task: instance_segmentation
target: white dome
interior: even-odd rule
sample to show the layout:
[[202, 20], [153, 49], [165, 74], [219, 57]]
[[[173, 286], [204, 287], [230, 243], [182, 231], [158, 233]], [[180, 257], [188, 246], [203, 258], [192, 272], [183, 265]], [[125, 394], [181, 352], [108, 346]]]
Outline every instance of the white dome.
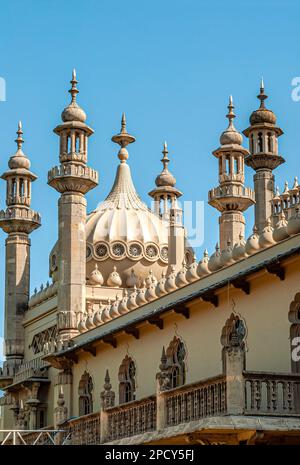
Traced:
[[118, 167], [114, 184], [106, 200], [88, 215], [86, 227], [87, 253], [87, 268], [93, 269], [93, 263], [96, 261], [105, 281], [115, 265], [124, 285], [131, 274], [132, 268], [141, 280], [145, 278], [151, 268], [155, 276], [159, 279], [168, 265], [168, 223], [151, 211], [139, 197], [132, 182], [130, 167], [123, 161]]

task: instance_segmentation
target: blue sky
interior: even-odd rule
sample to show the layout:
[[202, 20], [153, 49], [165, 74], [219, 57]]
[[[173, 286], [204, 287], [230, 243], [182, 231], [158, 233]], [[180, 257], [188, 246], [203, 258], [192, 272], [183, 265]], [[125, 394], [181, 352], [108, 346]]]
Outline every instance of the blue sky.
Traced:
[[[276, 112], [279, 124], [286, 134], [280, 138], [280, 152], [288, 162], [276, 170], [276, 181], [282, 191], [285, 178], [291, 183], [298, 171], [300, 123], [300, 102], [292, 101], [292, 79], [300, 75], [299, 28], [300, 4], [296, 1], [263, 0], [249, 2], [233, 1], [165, 0], [138, 1], [68, 0], [1, 2], [0, 77], [5, 79], [7, 87], [6, 102], [0, 102], [0, 172], [6, 171], [8, 158], [15, 150], [15, 133], [19, 118], [23, 123], [25, 144], [23, 149], [32, 161], [32, 169], [39, 177], [33, 187], [32, 207], [42, 214], [42, 227], [32, 234], [31, 289], [48, 280], [48, 255], [57, 237], [57, 193], [47, 185], [47, 171], [58, 162], [58, 137], [51, 131], [60, 121], [60, 113], [69, 100], [68, 91], [72, 68], [76, 67], [79, 84], [79, 102], [88, 114], [88, 122], [96, 131], [89, 144], [89, 165], [99, 170], [100, 186], [87, 195], [89, 210], [93, 209], [108, 192], [112, 184], [118, 162], [117, 148], [109, 139], [119, 130], [121, 113], [126, 111], [128, 129], [138, 140], [129, 148], [131, 169], [136, 187], [142, 198], [148, 201], [147, 193], [153, 188], [155, 176], [161, 171], [160, 159], [163, 141], [167, 140], [170, 153], [170, 170], [176, 175], [178, 188], [183, 191], [186, 200], [207, 200], [207, 190], [217, 185], [217, 162], [210, 152], [218, 147], [220, 133], [225, 129], [228, 96], [233, 93], [236, 115], [236, 127], [241, 130], [247, 128], [250, 112], [258, 106], [257, 96], [260, 78], [264, 76], [268, 106]], [[211, 253], [218, 238], [218, 212], [205, 205], [205, 245], [197, 250], [199, 257], [206, 246]], [[4, 234], [0, 231], [0, 315], [4, 310]], [[5, 182], [0, 182], [0, 208], [5, 207]], [[247, 214], [247, 236], [253, 226], [253, 210]], [[246, 184], [251, 187], [253, 173], [247, 168]], [[0, 336], [4, 325], [0, 322]]]

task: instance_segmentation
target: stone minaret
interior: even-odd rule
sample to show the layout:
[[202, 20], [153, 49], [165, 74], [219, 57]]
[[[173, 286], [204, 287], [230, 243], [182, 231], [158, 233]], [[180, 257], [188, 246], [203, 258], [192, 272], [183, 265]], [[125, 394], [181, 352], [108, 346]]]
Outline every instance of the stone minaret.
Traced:
[[62, 123], [53, 130], [60, 138], [60, 165], [51, 169], [48, 174], [48, 184], [61, 194], [58, 203], [59, 238], [58, 244], [58, 328], [61, 341], [68, 339], [78, 334], [77, 325], [79, 316], [85, 309], [86, 261], [86, 235], [85, 231], [86, 219], [86, 203], [85, 194], [98, 184], [98, 173], [87, 166], [88, 138], [94, 131], [85, 124], [86, 115], [76, 101], [78, 90], [75, 69], [72, 76], [70, 93], [72, 97], [71, 102], [62, 113]]
[[260, 94], [257, 96], [260, 101], [260, 105], [259, 109], [253, 112], [250, 117], [250, 127], [242, 132], [249, 138], [249, 146], [250, 154], [245, 158], [245, 163], [255, 170], [254, 181], [255, 198], [256, 202], [255, 209], [255, 225], [260, 233], [265, 226], [267, 220], [271, 217], [272, 211], [272, 207], [271, 202], [274, 196], [274, 176], [272, 171], [285, 161], [278, 153], [278, 137], [282, 135], [283, 131], [276, 125], [276, 117], [274, 113], [266, 108], [264, 101], [267, 97], [264, 92], [264, 84], [261, 80]]
[[245, 226], [245, 221], [243, 213], [250, 205], [254, 203], [254, 194], [252, 190], [244, 187], [244, 159], [249, 153], [242, 145], [242, 136], [234, 127], [233, 120], [235, 117], [232, 97], [230, 97], [228, 108], [229, 112], [226, 116], [229, 120], [228, 128], [223, 132], [220, 138], [221, 146], [212, 153], [219, 159], [219, 186], [209, 191], [209, 204], [222, 213], [219, 219], [220, 249], [222, 250], [226, 248], [227, 244], [231, 243], [232, 246], [238, 242], [240, 235], [244, 236]]
[[31, 183], [38, 178], [30, 170], [30, 161], [22, 151], [23, 137], [21, 121], [18, 127], [16, 143], [18, 148], [16, 153], [11, 157], [8, 163], [9, 169], [1, 177], [7, 182], [6, 201], [7, 209], [0, 212], [0, 226], [8, 236], [6, 240], [5, 301], [5, 348], [6, 358], [5, 367], [8, 373], [13, 374], [16, 368], [22, 361], [24, 354], [24, 336], [23, 319], [28, 306], [30, 286], [30, 243], [29, 234], [41, 225], [40, 215], [30, 208], [31, 200]]
[[163, 157], [161, 161], [163, 165], [163, 170], [156, 178], [155, 182], [157, 187], [148, 193], [154, 200], [154, 212], [161, 217], [166, 220], [166, 224], [168, 228], [168, 236], [169, 240], [168, 247], [169, 265], [176, 269], [181, 269], [185, 256], [185, 232], [182, 219], [182, 210], [178, 204], [177, 199], [183, 194], [175, 186], [176, 180], [168, 168], [169, 161], [168, 154], [167, 144], [165, 141], [162, 153]]

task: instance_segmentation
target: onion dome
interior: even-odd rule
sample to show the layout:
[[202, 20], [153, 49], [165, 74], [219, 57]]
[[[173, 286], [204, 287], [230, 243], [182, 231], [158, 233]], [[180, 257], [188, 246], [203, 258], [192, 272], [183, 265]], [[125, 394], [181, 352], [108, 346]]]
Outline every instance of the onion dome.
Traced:
[[218, 269], [222, 268], [221, 260], [220, 256], [221, 257], [219, 245], [217, 242], [215, 249], [215, 251], [211, 256], [209, 260], [208, 265], [209, 270], [213, 272], [218, 270]]
[[271, 225], [271, 221], [269, 217], [266, 222], [266, 225], [259, 236], [259, 244], [261, 248], [265, 248], [270, 246], [274, 244], [275, 242], [273, 238], [273, 228]]
[[22, 129], [22, 125], [21, 120], [18, 124], [17, 136], [18, 136], [15, 141], [17, 144], [18, 149], [17, 150], [15, 154], [11, 157], [8, 163], [9, 168], [12, 169], [24, 169], [29, 170], [30, 166], [30, 161], [23, 152], [22, 150], [22, 146], [24, 142], [23, 138], [22, 137], [23, 133]]
[[101, 318], [102, 318], [103, 323], [104, 323], [111, 320], [110, 313], [111, 304], [111, 300], [109, 297], [107, 304], [104, 308], [102, 312]]
[[200, 278], [205, 276], [206, 275], [211, 273], [208, 266], [209, 260], [209, 255], [207, 249], [205, 249], [203, 257], [199, 262], [197, 270], [197, 273]]
[[245, 247], [246, 245], [246, 243], [244, 239], [242, 234], [239, 235], [239, 240], [234, 246], [232, 252], [232, 256], [235, 261], [238, 261], [246, 257], [247, 256]]
[[108, 286], [113, 287], [119, 287], [122, 285], [122, 281], [120, 276], [117, 270], [116, 266], [114, 266], [113, 270], [110, 274], [107, 281]]
[[119, 310], [120, 300], [121, 300], [119, 295], [117, 293], [115, 301], [113, 303], [110, 308], [109, 315], [111, 318], [112, 319], [118, 317], [120, 315]]
[[134, 269], [131, 269], [131, 272], [129, 276], [126, 281], [126, 283], [127, 287], [132, 288], [135, 286], [138, 287], [139, 283], [139, 278], [135, 273]]
[[99, 271], [98, 266], [96, 263], [95, 266], [94, 270], [90, 273], [89, 280], [90, 283], [96, 285], [100, 286], [103, 285], [104, 281], [102, 273]]
[[162, 276], [160, 280], [158, 282], [156, 288], [156, 294], [159, 298], [167, 293], [166, 288], [166, 276], [165, 272], [162, 272]]
[[104, 307], [101, 303], [100, 306], [99, 310], [95, 312], [93, 320], [94, 325], [97, 326], [101, 325], [103, 322], [102, 318], [102, 314]]
[[267, 99], [267, 96], [264, 91], [264, 87], [263, 78], [261, 81], [260, 92], [258, 96], [257, 97], [260, 101], [260, 106], [258, 110], [253, 111], [251, 115], [249, 120], [251, 125], [262, 124], [266, 123], [269, 124], [275, 125], [276, 123], [276, 117], [274, 113], [270, 110], [265, 107], [265, 99]]
[[193, 261], [188, 267], [186, 274], [186, 278], [189, 283], [193, 282], [199, 279], [199, 277], [197, 271], [198, 265], [197, 260], [195, 254], [193, 257]]
[[162, 157], [161, 161], [163, 164], [163, 168], [162, 172], [158, 175], [155, 181], [157, 187], [166, 186], [174, 187], [176, 183], [176, 180], [174, 176], [169, 172], [168, 167], [170, 160], [168, 157], [168, 153], [167, 144], [165, 141], [164, 146], [162, 153], [163, 153], [163, 159]]
[[127, 306], [129, 310], [132, 310], [138, 307], [137, 302], [136, 304], [137, 292], [136, 286], [134, 286], [134, 290], [133, 291], [130, 295], [127, 304]]
[[281, 213], [279, 215], [279, 221], [277, 222], [273, 232], [273, 237], [274, 241], [279, 242], [289, 237], [287, 230], [288, 221], [286, 220], [285, 215], [283, 211], [281, 211]]
[[182, 287], [188, 284], [188, 282], [186, 278], [187, 268], [185, 260], [184, 260], [182, 264], [182, 267], [177, 274], [176, 279], [176, 283], [177, 287]]
[[156, 290], [156, 282], [152, 281], [150, 285], [148, 286], [145, 294], [145, 299], [146, 297], [147, 302], [150, 302], [156, 299], [157, 299]]
[[69, 91], [71, 95], [71, 101], [69, 105], [63, 110], [61, 117], [63, 121], [63, 122], [67, 122], [76, 121], [84, 123], [85, 122], [87, 117], [86, 114], [82, 108], [77, 104], [76, 97], [79, 92], [76, 86], [77, 86], [78, 81], [76, 79], [76, 72], [74, 68], [72, 75], [72, 79], [70, 82], [72, 86], [70, 90]]
[[89, 330], [90, 330], [94, 328], [95, 327], [94, 320], [94, 315], [91, 313], [89, 313], [86, 320], [85, 325], [88, 331]]
[[145, 296], [147, 288], [146, 290], [146, 288], [145, 281], [144, 281], [141, 288], [139, 289], [138, 289], [137, 293], [136, 302], [138, 306], [140, 306], [146, 304], [147, 302], [146, 296]]
[[229, 145], [233, 144], [240, 145], [242, 144], [243, 139], [242, 135], [238, 132], [234, 126], [233, 121], [235, 117], [235, 115], [233, 111], [234, 107], [233, 103], [232, 96], [229, 97], [228, 114], [225, 116], [228, 118], [229, 122], [228, 128], [221, 134], [220, 138], [220, 142], [222, 146], [225, 145]]
[[231, 242], [229, 239], [227, 242], [227, 246], [221, 253], [220, 259], [222, 266], [228, 266], [233, 263], [235, 261], [232, 256], [232, 249]]
[[174, 265], [172, 265], [171, 270], [171, 272], [167, 277], [165, 285], [165, 288], [167, 292], [171, 292], [177, 289], [176, 280], [176, 276], [175, 269]]
[[248, 255], [251, 255], [257, 252], [260, 248], [259, 242], [259, 238], [258, 231], [256, 226], [254, 226], [253, 229], [253, 234], [247, 239], [245, 248]]
[[128, 312], [129, 310], [127, 305], [128, 301], [128, 292], [125, 288], [124, 292], [123, 297], [119, 305], [119, 309], [118, 309], [120, 314], [124, 314]]

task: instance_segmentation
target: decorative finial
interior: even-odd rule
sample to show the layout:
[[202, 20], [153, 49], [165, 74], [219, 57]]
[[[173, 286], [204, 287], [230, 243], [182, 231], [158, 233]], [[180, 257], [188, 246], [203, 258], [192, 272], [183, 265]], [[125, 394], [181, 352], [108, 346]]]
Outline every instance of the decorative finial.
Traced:
[[267, 99], [267, 95], [265, 95], [264, 90], [264, 82], [262, 77], [260, 85], [260, 93], [257, 97], [260, 101], [260, 108], [265, 108], [265, 105], [264, 100]]
[[229, 120], [229, 127], [233, 127], [233, 119], [236, 117], [233, 111], [234, 108], [232, 95], [230, 95], [229, 100], [228, 110], [229, 110], [226, 116]]
[[23, 133], [22, 128], [22, 123], [20, 120], [18, 124], [17, 136], [18, 136], [15, 140], [15, 141], [17, 144], [18, 150], [20, 150], [22, 149], [22, 145], [24, 142], [23, 138], [22, 137]]
[[164, 144], [163, 151], [162, 150], [163, 158], [162, 157], [161, 161], [163, 164], [163, 172], [168, 171], [168, 166], [170, 159], [168, 157], [168, 152], [169, 154], [167, 147], [167, 143], [165, 140]]
[[78, 82], [76, 79], [76, 71], [77, 70], [73, 69], [72, 74], [72, 78], [70, 82], [72, 85], [71, 89], [69, 91], [72, 97], [72, 103], [75, 103], [76, 101], [76, 96], [79, 92], [76, 86]]
[[126, 146], [131, 143], [135, 142], [135, 137], [127, 133], [126, 124], [126, 118], [125, 113], [122, 114], [121, 125], [121, 130], [119, 134], [113, 136], [111, 140], [121, 146], [121, 148], [118, 153], [118, 156], [121, 161], [121, 163], [125, 163], [129, 156]]

